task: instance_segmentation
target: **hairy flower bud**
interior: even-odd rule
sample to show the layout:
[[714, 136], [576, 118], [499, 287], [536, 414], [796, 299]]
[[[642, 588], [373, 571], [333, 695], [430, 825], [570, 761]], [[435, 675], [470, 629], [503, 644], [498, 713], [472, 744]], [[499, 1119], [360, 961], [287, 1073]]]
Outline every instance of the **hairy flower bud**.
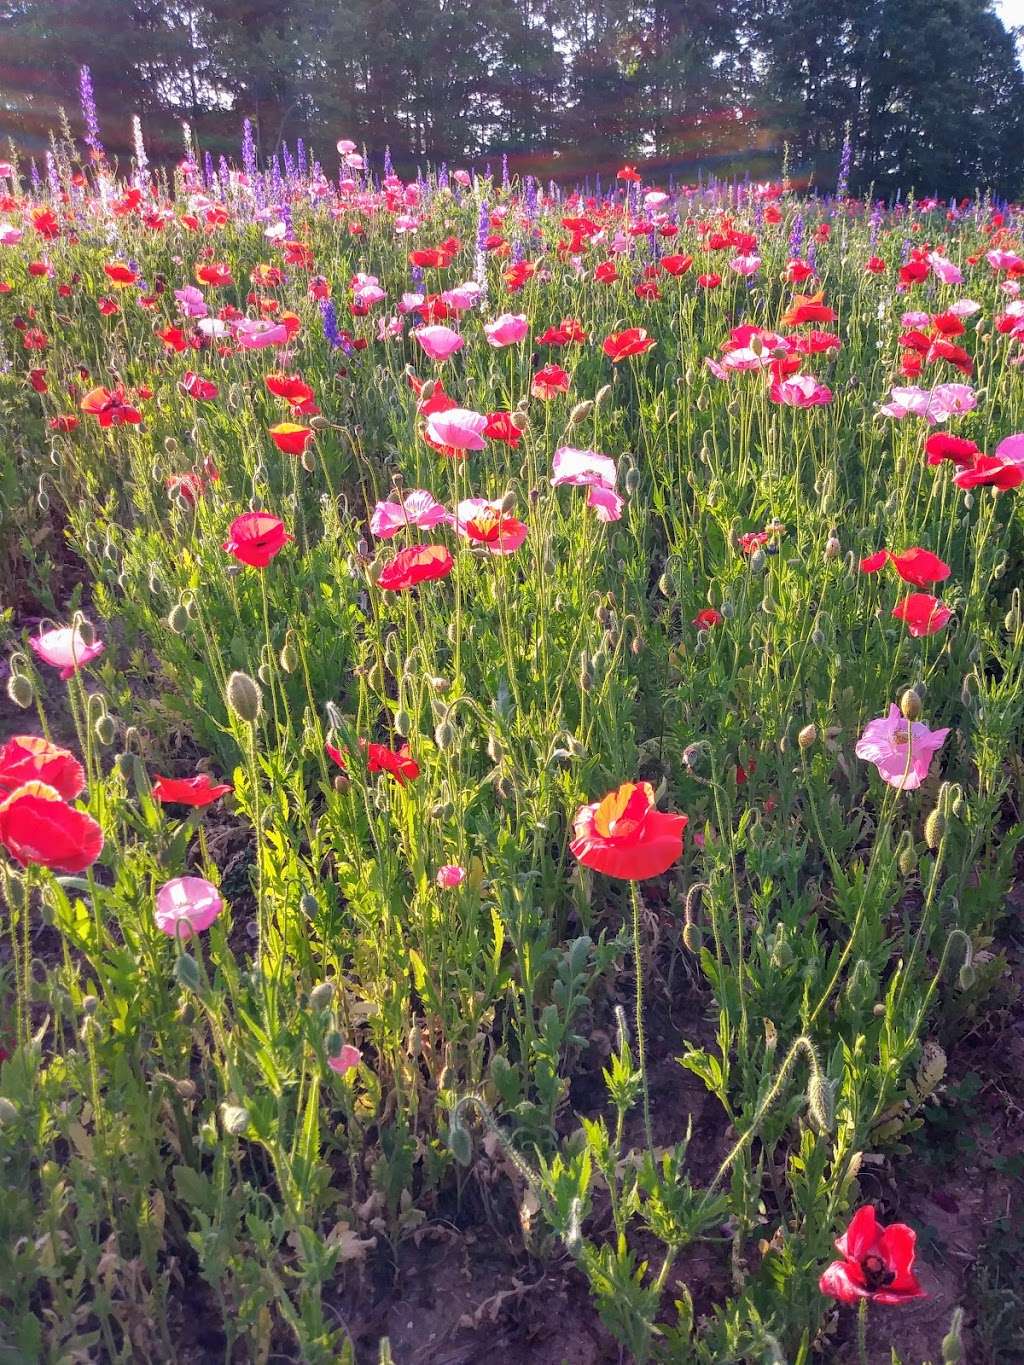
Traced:
[[799, 732], [797, 738], [799, 748], [803, 751], [810, 749], [817, 742], [818, 734], [816, 725], [812, 722], [804, 726]]
[[256, 723], [260, 715], [262, 707], [262, 696], [259, 686], [247, 673], [236, 671], [229, 676], [226, 692], [226, 698], [229, 708], [244, 722], [251, 725]]
[[937, 806], [930, 813], [926, 819], [924, 829], [925, 840], [929, 848], [933, 851], [937, 850], [946, 831], [946, 819]]
[[912, 722], [918, 720], [922, 713], [922, 698], [914, 688], [908, 688], [903, 693], [900, 700], [900, 709], [904, 718]]
[[20, 673], [11, 673], [7, 683], [7, 694], [12, 703], [22, 709], [28, 709], [33, 704], [35, 693], [32, 681], [27, 675]]

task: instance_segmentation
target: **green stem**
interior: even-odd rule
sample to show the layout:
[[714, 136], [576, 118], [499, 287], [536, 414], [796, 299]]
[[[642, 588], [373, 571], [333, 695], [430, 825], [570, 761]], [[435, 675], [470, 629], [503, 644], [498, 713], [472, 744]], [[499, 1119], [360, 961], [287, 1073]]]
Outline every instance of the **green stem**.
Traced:
[[640, 918], [641, 900], [636, 880], [630, 883], [632, 908], [632, 928], [635, 969], [635, 1027], [638, 1059], [642, 1085], [643, 1107], [645, 1135], [648, 1150], [653, 1151], [653, 1142], [649, 1090], [646, 1062], [646, 1049], [644, 1029], [643, 973], [640, 943]]

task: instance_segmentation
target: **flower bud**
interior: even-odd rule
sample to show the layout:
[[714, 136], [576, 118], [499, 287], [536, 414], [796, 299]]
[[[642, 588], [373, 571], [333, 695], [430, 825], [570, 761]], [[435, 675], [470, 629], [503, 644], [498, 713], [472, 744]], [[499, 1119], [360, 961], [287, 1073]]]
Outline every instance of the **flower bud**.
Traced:
[[902, 695], [900, 701], [900, 709], [904, 718], [912, 722], [918, 720], [922, 713], [922, 698], [914, 688], [907, 688]]
[[22, 709], [28, 709], [33, 704], [35, 693], [33, 683], [27, 675], [20, 673], [12, 673], [8, 679], [7, 688], [7, 694], [12, 703]]
[[333, 999], [335, 987], [333, 981], [324, 981], [312, 989], [309, 996], [309, 1003], [311, 1008], [318, 1011], [325, 1010], [329, 1007]]
[[112, 717], [106, 713], [98, 717], [94, 725], [94, 732], [99, 743], [105, 746], [112, 744], [115, 737], [115, 725]]
[[959, 1365], [964, 1359], [962, 1339], [963, 1310], [958, 1307], [954, 1309], [948, 1334], [944, 1337], [941, 1344], [942, 1356], [942, 1365]]
[[517, 409], [510, 414], [510, 424], [517, 430], [524, 433], [529, 427], [529, 418], [527, 414], [521, 410]]
[[278, 661], [281, 668], [287, 674], [293, 673], [299, 665], [299, 659], [293, 635], [290, 630], [286, 635], [284, 644], [280, 652]]
[[594, 409], [594, 402], [591, 400], [585, 400], [576, 404], [571, 411], [567, 423], [567, 428], [570, 429], [584, 421]]
[[812, 722], [802, 728], [799, 732], [797, 737], [799, 748], [803, 751], [810, 749], [817, 742], [818, 734], [816, 725]]
[[174, 633], [180, 635], [184, 633], [187, 628], [189, 620], [187, 611], [183, 604], [179, 602], [172, 609], [167, 618], [167, 624]]
[[640, 473], [638, 469], [634, 467], [629, 470], [625, 477], [624, 484], [626, 492], [629, 496], [633, 496], [637, 493], [640, 483]]
[[321, 432], [328, 429], [330, 425], [328, 419], [321, 415], [315, 415], [309, 419], [309, 425], [310, 429], [316, 432]]
[[309, 919], [313, 919], [319, 913], [319, 904], [316, 897], [310, 893], [305, 893], [300, 899], [300, 908], [303, 914]]
[[256, 682], [247, 673], [236, 671], [229, 676], [226, 692], [227, 704], [240, 720], [250, 725], [255, 724], [260, 715], [262, 707], [262, 694]]
[[250, 1118], [248, 1110], [241, 1106], [225, 1103], [221, 1104], [220, 1111], [221, 1121], [226, 1133], [233, 1136], [242, 1136], [249, 1126]]
[[934, 851], [938, 849], [947, 828], [946, 819], [937, 806], [930, 813], [925, 821], [924, 832], [925, 840], [930, 850]]
[[455, 740], [455, 729], [448, 720], [444, 718], [434, 729], [434, 739], [438, 749], [443, 752], [451, 748]]
[[826, 542], [825, 549], [825, 557], [826, 561], [830, 561], [838, 557], [841, 551], [841, 546], [838, 538], [834, 536], [830, 536]]
[[201, 976], [196, 959], [187, 953], [183, 953], [175, 960], [174, 973], [174, 978], [180, 986], [197, 992], [201, 985]]

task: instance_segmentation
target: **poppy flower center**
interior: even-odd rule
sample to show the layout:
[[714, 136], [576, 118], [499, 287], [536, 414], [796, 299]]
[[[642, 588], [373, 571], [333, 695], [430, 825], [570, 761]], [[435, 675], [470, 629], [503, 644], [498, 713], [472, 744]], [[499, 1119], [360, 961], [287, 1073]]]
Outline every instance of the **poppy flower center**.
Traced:
[[887, 1268], [883, 1260], [878, 1255], [868, 1255], [861, 1260], [860, 1265], [865, 1277], [867, 1288], [872, 1292], [887, 1286], [895, 1279], [895, 1273]]
[[640, 829], [649, 808], [649, 802], [643, 801], [643, 789], [632, 783], [627, 783], [605, 797], [594, 814], [594, 827], [599, 835], [606, 838], [621, 838], [630, 836]]
[[893, 732], [892, 737], [892, 743], [901, 745], [908, 744], [911, 737], [909, 731], [905, 729], [900, 729]]

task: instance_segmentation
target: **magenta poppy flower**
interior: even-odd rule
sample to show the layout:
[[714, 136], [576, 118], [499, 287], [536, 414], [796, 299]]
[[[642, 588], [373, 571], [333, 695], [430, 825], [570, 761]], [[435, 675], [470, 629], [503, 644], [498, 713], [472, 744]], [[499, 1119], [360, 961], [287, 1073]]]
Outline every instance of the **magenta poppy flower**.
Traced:
[[466, 879], [467, 873], [465, 869], [459, 865], [444, 865], [438, 868], [435, 878], [436, 884], [442, 888], [456, 888]]
[[29, 643], [36, 654], [42, 661], [60, 670], [60, 678], [65, 681], [71, 678], [78, 669], [87, 664], [104, 652], [105, 646], [103, 642], [95, 639], [87, 644], [78, 626], [54, 628], [30, 639]]
[[184, 940], [207, 929], [223, 910], [223, 901], [216, 887], [202, 877], [184, 876], [167, 881], [157, 892], [155, 916], [156, 922], [161, 931], [171, 937]]
[[494, 322], [485, 323], [483, 329], [489, 344], [496, 349], [521, 343], [528, 334], [528, 325], [526, 315], [501, 314]]
[[465, 343], [464, 339], [457, 331], [439, 324], [425, 326], [414, 329], [412, 333], [426, 354], [433, 360], [442, 362], [461, 349]]
[[458, 450], [470, 450], [477, 451], [485, 449], [486, 443], [483, 433], [488, 421], [487, 416], [467, 409], [453, 408], [446, 411], [431, 413], [427, 419], [427, 432], [430, 438], [439, 445]]
[[362, 1058], [360, 1050], [350, 1044], [344, 1044], [336, 1055], [328, 1058], [328, 1066], [336, 1073], [342, 1076], [359, 1065]]
[[261, 511], [253, 511], [241, 515], [234, 520], [229, 529], [229, 537], [221, 547], [242, 563], [251, 567], [265, 568], [293, 537], [285, 531], [283, 521], [272, 514]]
[[804, 409], [821, 405], [826, 405], [832, 401], [832, 393], [829, 388], [810, 375], [795, 374], [784, 380], [774, 382], [770, 388], [770, 397], [772, 402]]
[[932, 731], [923, 722], [908, 722], [895, 704], [891, 704], [887, 715], [868, 722], [856, 745], [855, 752], [859, 758], [875, 764], [882, 779], [889, 785], [901, 790], [917, 789], [927, 776], [934, 754], [942, 747], [949, 733], [948, 728]]
[[370, 531], [378, 538], [389, 539], [405, 528], [414, 527], [429, 531], [440, 524], [450, 522], [452, 518], [443, 505], [435, 500], [428, 491], [419, 489], [409, 492], [401, 502], [388, 500], [377, 503], [370, 520]]

